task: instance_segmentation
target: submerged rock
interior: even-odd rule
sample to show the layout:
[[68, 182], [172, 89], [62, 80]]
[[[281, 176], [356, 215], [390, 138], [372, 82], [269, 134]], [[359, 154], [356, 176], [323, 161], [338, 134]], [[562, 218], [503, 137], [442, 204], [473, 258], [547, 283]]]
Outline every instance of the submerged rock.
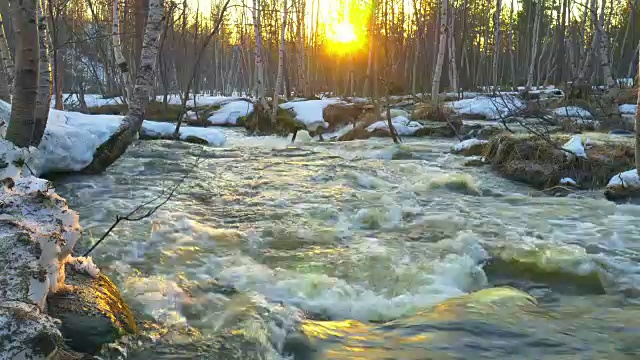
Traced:
[[124, 335], [136, 332], [136, 326], [131, 311], [122, 298], [118, 290], [108, 277], [101, 273], [94, 278], [84, 273], [74, 270], [71, 266], [67, 266], [67, 285], [48, 299], [48, 313], [62, 321], [60, 329], [71, 349], [79, 352], [92, 353], [99, 351], [102, 345], [113, 342]]

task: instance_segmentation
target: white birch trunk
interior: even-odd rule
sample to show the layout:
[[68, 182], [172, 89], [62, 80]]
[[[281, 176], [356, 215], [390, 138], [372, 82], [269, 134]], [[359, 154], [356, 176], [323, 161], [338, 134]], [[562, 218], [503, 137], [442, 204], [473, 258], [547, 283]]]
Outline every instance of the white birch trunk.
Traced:
[[604, 26], [605, 22], [605, 10], [606, 0], [601, 0], [601, 8], [600, 17], [597, 30], [600, 34], [600, 64], [603, 74], [604, 80], [608, 88], [614, 87], [615, 83], [612, 77], [611, 70], [611, 65], [609, 59], [609, 44], [608, 35], [606, 31]]
[[263, 46], [262, 41], [262, 37], [260, 25], [260, 10], [258, 0], [253, 0], [253, 6], [252, 10], [255, 41], [256, 42], [255, 51], [256, 85], [257, 96], [260, 104], [263, 106], [263, 110], [265, 111], [269, 108], [265, 95], [264, 72], [264, 65], [262, 57]]
[[531, 57], [529, 63], [529, 67], [526, 88], [528, 91], [532, 88], [534, 80], [534, 74], [536, 66], [536, 62], [538, 46], [538, 39], [539, 33], [540, 21], [542, 10], [542, 1], [539, 1], [537, 5], [533, 33], [532, 38], [532, 48]]
[[453, 7], [449, 14], [449, 23], [448, 36], [449, 38], [447, 42], [449, 54], [449, 60], [450, 82], [452, 90], [457, 93], [459, 91], [458, 70], [456, 59], [456, 50], [455, 33], [454, 29], [455, 25], [455, 15]]
[[38, 87], [39, 44], [36, 11], [37, 13], [36, 0], [11, 0], [10, 5], [12, 18], [14, 26], [16, 54], [15, 78], [11, 116], [6, 135], [6, 139], [19, 147], [38, 146], [33, 141], [33, 133], [35, 125], [36, 98]]
[[119, 158], [136, 138], [143, 122], [144, 113], [149, 101], [150, 90], [154, 82], [156, 60], [159, 47], [159, 37], [161, 33], [164, 16], [164, 0], [150, 0], [146, 27], [144, 35], [140, 65], [137, 74], [134, 91], [130, 101], [128, 111], [116, 132], [105, 142], [98, 147], [94, 155], [93, 161], [82, 171], [86, 173], [98, 173], [102, 172]]
[[49, 55], [49, 47], [48, 41], [49, 37], [47, 25], [46, 10], [45, 0], [38, 0], [38, 23], [39, 45], [39, 77], [37, 97], [36, 101], [35, 124], [33, 139], [34, 143], [39, 144], [44, 134], [50, 109], [52, 92], [51, 65]]
[[287, 0], [283, 0], [283, 5], [284, 9], [283, 13], [281, 29], [280, 40], [279, 54], [278, 63], [278, 70], [274, 92], [273, 101], [272, 117], [271, 118], [272, 124], [276, 123], [277, 114], [278, 110], [278, 104], [279, 94], [282, 86], [283, 80], [284, 65], [285, 47], [285, 43], [286, 27], [288, 15], [288, 7]]
[[501, 0], [497, 0], [494, 21], [494, 55], [492, 69], [492, 84], [494, 88], [493, 91], [497, 91], [498, 85], [498, 66], [500, 47], [500, 32], [501, 10], [502, 5]]
[[8, 45], [7, 40], [4, 29], [4, 24], [0, 13], [0, 57], [2, 61], [6, 78], [10, 93], [13, 94], [13, 90], [15, 74], [15, 67]]
[[120, 22], [119, 18], [120, 14], [119, 7], [119, 0], [113, 0], [113, 20], [112, 31], [113, 29], [112, 37], [115, 60], [118, 67], [121, 73], [123, 83], [124, 95], [125, 100], [129, 103], [133, 94], [133, 84], [128, 64], [123, 54], [120, 33]]
[[438, 50], [431, 92], [432, 100], [437, 106], [439, 98], [439, 93], [441, 76], [446, 46], [447, 36], [447, 20], [448, 0], [443, 0], [441, 7], [440, 27], [439, 34], [440, 32], [440, 37], [438, 46]]

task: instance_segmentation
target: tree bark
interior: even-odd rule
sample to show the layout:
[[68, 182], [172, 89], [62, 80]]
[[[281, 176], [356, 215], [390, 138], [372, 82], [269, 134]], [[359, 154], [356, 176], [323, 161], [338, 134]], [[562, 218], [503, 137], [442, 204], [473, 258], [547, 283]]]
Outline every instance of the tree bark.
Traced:
[[605, 10], [606, 0], [601, 0], [601, 9], [599, 22], [597, 24], [597, 30], [600, 34], [600, 67], [601, 67], [605, 83], [609, 89], [614, 86], [615, 82], [612, 77], [610, 64], [609, 59], [609, 41], [607, 32], [605, 30]]
[[0, 61], [0, 99], [9, 103], [11, 102], [11, 93], [10, 93], [8, 81], [7, 76], [5, 72], [4, 66]]
[[375, 41], [375, 15], [377, 7], [377, 0], [372, 0], [372, 12], [370, 22], [370, 29], [369, 48], [367, 68], [363, 93], [364, 96], [374, 96], [372, 89], [371, 89], [374, 82], [374, 65]]
[[449, 21], [448, 38], [447, 45], [448, 43], [449, 59], [450, 85], [453, 91], [456, 93], [459, 91], [458, 70], [456, 59], [456, 50], [455, 33], [454, 29], [455, 25], [455, 12], [452, 6], [449, 12]]
[[[640, 176], [640, 118], [640, 92], [638, 92], [637, 101], [637, 105], [635, 117], [635, 162], [636, 170], [638, 173], [639, 178]], [[640, 79], [640, 56], [639, 54], [638, 69], [638, 76]], [[640, 41], [637, 48], [640, 49]]]
[[537, 6], [535, 17], [535, 21], [533, 30], [532, 41], [532, 50], [531, 57], [529, 63], [529, 67], [526, 88], [528, 91], [532, 88], [534, 80], [534, 75], [536, 64], [538, 45], [540, 23], [542, 15], [542, 0], [539, 0]]
[[258, 0], [253, 0], [253, 9], [252, 7], [254, 33], [256, 45], [255, 46], [255, 55], [256, 78], [256, 88], [258, 100], [265, 111], [269, 108], [265, 95], [264, 72], [264, 64], [262, 54], [263, 50], [263, 46], [260, 19], [260, 7]]
[[517, 90], [516, 75], [515, 58], [513, 48], [513, 23], [514, 19], [513, 15], [514, 11], [514, 0], [511, 0], [510, 12], [509, 29], [509, 52], [510, 58], [511, 80], [511, 85], [514, 90]]
[[441, 11], [439, 37], [440, 37], [438, 46], [438, 50], [431, 91], [432, 100], [437, 106], [439, 97], [440, 82], [446, 47], [447, 33], [447, 22], [448, 0], [443, 0], [441, 7]]
[[14, 92], [11, 117], [5, 138], [19, 147], [37, 146], [39, 144], [34, 142], [36, 99], [38, 87], [38, 72], [39, 58], [38, 53], [39, 47], [38, 30], [36, 18], [36, 0], [13, 0], [10, 4], [16, 42], [16, 70]]
[[133, 84], [128, 64], [123, 54], [120, 31], [120, 21], [119, 0], [113, 0], [113, 22], [112, 26], [113, 30], [112, 35], [113, 46], [116, 63], [121, 73], [123, 83], [124, 97], [127, 103], [129, 103], [133, 94]]
[[276, 82], [274, 92], [273, 101], [272, 118], [271, 116], [272, 125], [276, 123], [277, 114], [279, 106], [278, 105], [279, 94], [282, 86], [284, 69], [285, 43], [286, 28], [288, 13], [287, 0], [283, 0], [283, 8], [284, 8], [282, 20], [280, 39], [280, 43], [278, 63], [278, 70]]
[[501, 0], [497, 0], [495, 13], [494, 20], [494, 54], [492, 68], [492, 78], [493, 92], [496, 92], [498, 87], [498, 66], [500, 47], [500, 32], [501, 10], [502, 5]]
[[154, 82], [155, 70], [155, 60], [157, 56], [159, 41], [158, 41], [164, 18], [164, 0], [151, 0], [149, 6], [148, 20], [144, 36], [140, 66], [137, 73], [135, 88], [129, 106], [127, 114], [114, 134], [96, 149], [93, 160], [82, 172], [89, 173], [100, 173], [104, 171], [119, 158], [136, 138], [143, 122], [144, 113], [149, 101], [150, 89]]
[[15, 66], [10, 52], [5, 33], [4, 28], [4, 23], [2, 19], [2, 15], [0, 13], [0, 57], [2, 61], [6, 78], [10, 93], [13, 93], [13, 88], [15, 73]]
[[[49, 55], [49, 47], [48, 45], [49, 37], [47, 25], [45, 2], [42, 0], [38, 0], [38, 13], [39, 57], [39, 76], [37, 97], [36, 101], [35, 122], [35, 126], [33, 136], [33, 142], [39, 144], [44, 134], [51, 105], [52, 86], [51, 79], [51, 67]], [[83, 98], [80, 102], [84, 102]]]

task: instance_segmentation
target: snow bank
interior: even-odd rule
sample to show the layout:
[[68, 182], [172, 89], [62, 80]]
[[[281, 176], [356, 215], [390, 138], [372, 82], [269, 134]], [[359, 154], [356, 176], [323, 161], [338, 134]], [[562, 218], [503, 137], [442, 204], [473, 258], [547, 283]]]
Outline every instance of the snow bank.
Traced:
[[525, 106], [520, 100], [513, 96], [509, 95], [505, 95], [501, 97], [492, 98], [484, 96], [479, 96], [475, 98], [449, 102], [445, 104], [459, 114], [473, 116], [481, 116], [488, 120], [507, 117], [516, 112], [523, 109]]
[[328, 128], [328, 124], [324, 121], [323, 114], [323, 110], [328, 106], [334, 104], [344, 104], [344, 102], [336, 98], [328, 98], [330, 99], [316, 100], [294, 101], [281, 104], [280, 107], [284, 109], [294, 111], [296, 115], [295, 120], [306, 126], [307, 130], [313, 131], [320, 127]]
[[242, 116], [246, 116], [249, 112], [253, 111], [253, 105], [246, 101], [232, 101], [221, 107], [221, 109], [216, 111], [208, 117], [207, 121], [213, 125], [236, 125], [238, 118]]
[[637, 169], [633, 169], [622, 173], [620, 173], [612, 177], [607, 185], [604, 195], [609, 200], [615, 201], [622, 200], [632, 197], [637, 197], [640, 192], [640, 178], [638, 175]]
[[588, 118], [593, 118], [592, 114], [587, 110], [574, 106], [570, 106], [568, 107], [564, 107], [558, 108], [553, 111], [553, 114], [558, 117], [565, 117]]
[[[30, 158], [29, 165], [35, 175], [56, 172], [79, 171], [91, 163], [95, 150], [117, 130], [123, 117], [118, 115], [90, 115], [74, 112], [51, 109], [43, 138], [39, 147]], [[217, 129], [183, 126], [180, 132], [180, 139], [184, 140], [192, 136], [202, 139], [212, 146], [222, 146], [227, 141], [224, 133]], [[144, 120], [140, 134], [148, 134], [158, 138], [171, 138], [176, 124], [148, 121]], [[8, 106], [10, 115], [10, 105], [0, 100], [0, 109]]]
[[[567, 142], [563, 145], [563, 149], [570, 151], [578, 157], [586, 159], [587, 157], [585, 149], [582, 143], [582, 139], [579, 135], [575, 135]], [[570, 159], [574, 156], [567, 152], [567, 158]]]
[[472, 148], [473, 146], [482, 145], [488, 143], [488, 141], [486, 140], [473, 139], [469, 139], [461, 142], [452, 147], [452, 151], [455, 152], [461, 152], [468, 149]]
[[637, 105], [635, 104], [624, 104], [619, 106], [619, 110], [621, 114], [634, 115], [636, 114], [637, 109]]
[[[224, 145], [226, 141], [226, 135], [221, 130], [209, 128], [184, 126], [180, 128], [179, 138], [186, 141], [188, 137], [196, 137], [206, 141], [209, 145], [218, 147]], [[164, 123], [145, 120], [140, 131], [140, 134], [151, 138], [168, 139], [172, 138], [176, 125], [172, 123]]]
[[[414, 135], [417, 131], [423, 128], [424, 126], [418, 122], [409, 120], [409, 119], [403, 116], [398, 116], [392, 119], [392, 123], [398, 135], [403, 136], [410, 136]], [[389, 131], [388, 123], [387, 119], [383, 121], [378, 121], [368, 126], [366, 129], [369, 132], [373, 132], [377, 130], [384, 130]]]
[[[233, 96], [223, 96], [215, 95], [211, 96], [207, 95], [195, 95], [191, 94], [187, 102], [187, 106], [193, 106], [195, 96], [195, 102], [197, 106], [216, 106], [235, 101], [237, 101], [242, 98], [241, 94], [236, 94]], [[182, 101], [180, 95], [173, 94], [168, 96], [168, 103], [172, 105], [181, 105]], [[157, 96], [155, 101], [163, 102], [163, 96]]]
[[620, 186], [624, 188], [636, 188], [636, 189], [640, 188], [640, 178], [638, 177], [638, 173], [636, 169], [634, 169], [616, 175], [611, 178], [607, 186], [607, 187], [611, 187]]

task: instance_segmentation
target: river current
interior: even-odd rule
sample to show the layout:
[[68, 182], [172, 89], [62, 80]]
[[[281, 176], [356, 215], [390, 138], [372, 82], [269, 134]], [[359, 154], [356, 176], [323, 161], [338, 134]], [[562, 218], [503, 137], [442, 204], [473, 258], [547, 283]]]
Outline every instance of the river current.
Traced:
[[464, 167], [465, 158], [450, 154], [451, 140], [415, 139], [396, 146], [387, 139], [347, 142], [314, 142], [290, 145], [286, 139], [271, 137], [245, 137], [240, 130], [226, 130], [229, 139], [226, 148], [203, 148], [198, 145], [160, 141], [139, 142], [103, 176], [73, 176], [54, 180], [57, 190], [81, 216], [85, 249], [104, 233], [118, 214], [123, 215], [170, 188], [185, 175], [186, 179], [173, 198], [152, 217], [136, 222], [123, 222], [92, 255], [103, 271], [116, 282], [137, 316], [157, 325], [142, 328], [146, 340], [128, 350], [129, 359], [468, 359], [493, 358], [572, 359], [634, 359], [640, 352], [640, 206], [610, 204], [598, 193], [578, 192], [564, 198], [538, 196], [530, 188], [499, 178], [487, 167]]

